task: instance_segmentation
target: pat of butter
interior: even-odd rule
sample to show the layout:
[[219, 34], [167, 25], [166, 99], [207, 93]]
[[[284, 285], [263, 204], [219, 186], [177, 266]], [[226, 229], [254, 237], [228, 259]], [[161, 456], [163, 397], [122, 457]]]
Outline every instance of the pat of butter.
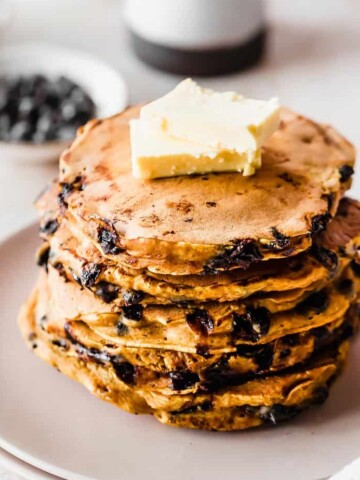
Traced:
[[279, 106], [277, 100], [263, 101], [247, 99], [233, 92], [218, 93], [202, 88], [189, 78], [179, 84], [173, 91], [161, 98], [143, 107], [140, 113], [140, 119], [131, 122], [131, 132], [133, 175], [138, 178], [153, 178], [200, 173], [233, 171], [252, 176], [261, 165], [260, 149], [265, 140], [279, 127]]
[[131, 123], [131, 134], [133, 169], [133, 177], [146, 179], [216, 172], [234, 171], [241, 172], [245, 175], [251, 175], [255, 173], [255, 169], [261, 166], [261, 156], [260, 149], [242, 152], [231, 152], [214, 148], [205, 150], [202, 145], [168, 136], [161, 131], [148, 129], [138, 119]]

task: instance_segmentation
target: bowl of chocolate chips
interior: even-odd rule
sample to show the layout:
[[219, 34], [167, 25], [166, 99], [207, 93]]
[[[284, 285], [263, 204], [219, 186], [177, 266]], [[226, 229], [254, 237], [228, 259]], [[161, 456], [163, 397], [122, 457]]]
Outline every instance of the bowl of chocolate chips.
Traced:
[[113, 68], [102, 61], [88, 54], [49, 45], [30, 44], [7, 47], [0, 52], [0, 161], [18, 161], [40, 163], [56, 161], [61, 153], [74, 139], [78, 129], [93, 118], [108, 117], [124, 109], [127, 104], [127, 91], [125, 83], [122, 78]]

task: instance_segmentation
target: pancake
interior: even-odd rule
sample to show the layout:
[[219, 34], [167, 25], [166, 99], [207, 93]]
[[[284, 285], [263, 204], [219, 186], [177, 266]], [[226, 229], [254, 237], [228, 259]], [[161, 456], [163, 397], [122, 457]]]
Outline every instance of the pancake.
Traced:
[[[321, 351], [339, 343], [352, 336], [358, 322], [349, 314], [350, 309], [345, 317], [324, 326], [296, 335], [285, 336], [280, 339], [261, 346], [240, 346], [235, 353], [200, 356], [182, 353], [182, 362], [177, 361], [173, 354], [170, 367], [169, 356], [172, 351], [155, 349], [152, 356], [142, 356], [143, 350], [126, 347], [120, 347], [107, 343], [83, 322], [67, 322], [63, 330], [52, 324], [50, 318], [45, 327], [47, 340], [59, 348], [80, 357], [86, 362], [96, 361], [114, 369], [125, 383], [129, 382], [137, 389], [147, 389], [168, 394], [179, 391], [212, 393], [227, 386], [240, 384], [263, 375], [287, 371], [292, 367], [303, 364]], [[181, 368], [184, 363], [192, 365], [193, 369]], [[167, 368], [159, 369], [166, 362]], [[126, 377], [121, 376], [125, 370]]]
[[292, 310], [270, 314], [264, 307], [254, 308], [250, 306], [227, 304], [203, 304], [200, 308], [172, 306], [138, 306], [123, 307], [121, 311], [108, 313], [100, 308], [102, 303], [86, 290], [81, 290], [75, 283], [67, 282], [53, 268], [49, 267], [49, 287], [44, 281], [40, 289], [45, 304], [50, 294], [50, 314], [53, 320], [63, 326], [64, 320], [80, 320], [85, 322], [109, 343], [134, 347], [164, 348], [192, 353], [196, 353], [200, 345], [210, 352], [223, 351], [234, 351], [239, 344], [263, 344], [289, 334], [297, 333], [335, 321], [342, 317], [356, 297], [360, 282], [349, 268], [338, 282], [312, 294]]
[[[239, 429], [259, 425], [271, 418], [269, 413], [280, 409], [280, 405], [297, 412], [311, 404], [320, 397], [325, 398], [324, 393], [341, 368], [347, 355], [348, 342], [344, 342], [333, 352], [325, 353], [306, 368], [279, 376], [265, 377], [247, 382], [241, 385], [225, 389], [216, 394], [186, 395], [166, 395], [145, 390], [134, 391], [116, 376], [112, 370], [96, 362], [85, 362], [78, 358], [68, 355], [66, 350], [62, 350], [44, 340], [41, 330], [37, 326], [34, 314], [38, 295], [34, 294], [22, 310], [19, 321], [21, 330], [25, 339], [39, 356], [68, 376], [77, 380], [97, 396], [118, 406], [129, 412], [144, 413], [153, 413], [162, 422], [186, 427], [224, 430]], [[204, 418], [205, 410], [214, 414]], [[249, 422], [243, 421], [243, 415], [249, 416]], [[196, 411], [200, 414], [195, 417]]]
[[308, 248], [312, 242], [312, 236], [322, 230], [336, 211], [342, 194], [350, 185], [349, 175], [344, 172], [351, 172], [355, 154], [352, 146], [330, 127], [319, 125], [288, 110], [281, 112], [281, 127], [272, 135], [263, 148], [261, 169], [252, 178], [233, 173], [190, 176], [143, 181], [134, 178], [131, 174], [129, 131], [129, 120], [138, 116], [140, 107], [134, 107], [115, 117], [91, 122], [84, 127], [71, 147], [62, 155], [60, 163], [60, 197], [66, 217], [91, 238], [102, 254], [116, 262], [136, 266], [138, 261], [153, 272], [173, 275], [206, 271], [216, 272], [236, 268], [247, 268], [258, 261], [294, 255]]
[[[336, 259], [334, 254], [351, 257], [357, 255], [357, 248], [360, 244], [360, 207], [359, 202], [346, 198], [340, 202], [339, 212], [325, 231], [316, 240], [313, 255], [303, 254], [289, 259], [273, 260], [254, 265], [245, 271], [239, 270], [213, 275], [191, 275], [187, 276], [157, 275], [147, 271], [139, 271], [127, 269], [103, 258], [93, 244], [83, 235], [79, 240], [69, 228], [69, 224], [64, 219], [49, 240], [51, 264], [62, 269], [68, 278], [77, 280], [86, 287], [98, 292], [97, 284], [105, 282], [120, 287], [117, 304], [124, 302], [123, 295], [128, 296], [131, 289], [145, 293], [140, 303], [150, 303], [201, 302], [214, 300], [221, 301], [232, 301], [247, 297], [257, 292], [275, 291], [279, 292], [296, 289], [310, 289], [319, 288], [335, 274], [336, 260], [328, 266], [327, 260], [331, 254]], [[324, 254], [325, 262], [320, 254], [329, 250], [333, 253]], [[52, 226], [51, 221], [47, 220], [47, 227]], [[342, 263], [346, 265], [345, 258]]]
[[[220, 431], [227, 432], [244, 430], [260, 426], [275, 425], [291, 420], [308, 408], [323, 404], [329, 395], [329, 386], [326, 384], [314, 389], [312, 393], [301, 403], [296, 405], [276, 404], [269, 406], [259, 406], [255, 407], [249, 406], [211, 409], [207, 403], [199, 406], [191, 407], [179, 411], [169, 412], [160, 411], [155, 413], [155, 417], [161, 422], [171, 426], [201, 430]], [[331, 377], [330, 383], [334, 380]]]
[[[275, 274], [271, 275], [276, 265], [266, 265], [246, 275], [241, 271], [234, 271], [230, 273], [206, 276], [196, 276], [199, 278], [183, 278], [183, 283], [172, 283], [141, 273], [134, 276], [127, 273], [122, 269], [104, 262], [101, 257], [92, 251], [93, 245], [78, 243], [74, 237], [67, 231], [65, 226], [61, 225], [51, 241], [49, 260], [50, 264], [59, 270], [70, 280], [74, 280], [92, 291], [101, 298], [103, 290], [111, 289], [113, 293], [111, 300], [118, 305], [126, 305], [126, 300], [133, 291], [140, 292], [138, 296], [143, 304], [166, 304], [186, 302], [203, 302], [215, 300], [219, 302], [226, 302], [239, 300], [259, 292], [285, 292], [296, 289], [314, 289], [318, 285], [323, 285], [331, 279], [335, 272], [328, 269], [319, 263], [315, 257], [308, 256], [300, 258], [295, 258], [278, 266]], [[345, 267], [350, 260], [343, 260], [341, 267]], [[106, 302], [106, 290], [103, 296]]]
[[[127, 310], [141, 311], [145, 308], [147, 312], [151, 311], [158, 314], [159, 320], [166, 324], [164, 316], [167, 312], [174, 312], [177, 318], [181, 312], [186, 312], [196, 308], [204, 308], [212, 311], [215, 316], [219, 317], [234, 311], [238, 311], [242, 313], [247, 306], [259, 308], [264, 307], [271, 313], [279, 312], [293, 308], [315, 290], [325, 287], [329, 282], [324, 279], [311, 283], [304, 288], [300, 288], [283, 292], [263, 292], [237, 301], [225, 302], [190, 302], [186, 301], [174, 302], [159, 298], [146, 295], [139, 291], [131, 290], [122, 290], [113, 284], [102, 282], [91, 288], [86, 288], [74, 281], [72, 277], [67, 277], [65, 269], [56, 266], [48, 265], [47, 269], [50, 286], [56, 300], [60, 305], [68, 303], [70, 309], [75, 308], [75, 310], [90, 313], [121, 313]], [[337, 274], [332, 278], [333, 282], [342, 275], [351, 262], [347, 259], [342, 259]]]

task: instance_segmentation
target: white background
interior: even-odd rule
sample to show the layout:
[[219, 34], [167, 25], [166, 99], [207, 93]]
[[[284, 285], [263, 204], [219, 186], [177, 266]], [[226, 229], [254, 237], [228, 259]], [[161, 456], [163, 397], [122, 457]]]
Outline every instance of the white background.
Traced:
[[[232, 89], [249, 96], [260, 98], [279, 97], [281, 102], [318, 120], [333, 124], [349, 137], [351, 141], [360, 146], [360, 0], [267, 0], [270, 37], [267, 57], [260, 66], [245, 73], [211, 79], [201, 80], [202, 84], [221, 90]], [[133, 57], [129, 47], [121, 16], [121, 1], [111, 0], [16, 0], [14, 17], [10, 26], [0, 40], [1, 44], [40, 40], [85, 50], [98, 55], [112, 64], [123, 74], [129, 86], [131, 103], [146, 101], [158, 96], [169, 90], [179, 81], [180, 77], [160, 73], [145, 66]], [[37, 166], [9, 164], [5, 158], [0, 158], [0, 239], [35, 218], [32, 201], [40, 190], [56, 173], [56, 166]], [[360, 176], [355, 178], [353, 194], [360, 197]], [[12, 480], [16, 478], [2, 471], [0, 466], [0, 480]]]

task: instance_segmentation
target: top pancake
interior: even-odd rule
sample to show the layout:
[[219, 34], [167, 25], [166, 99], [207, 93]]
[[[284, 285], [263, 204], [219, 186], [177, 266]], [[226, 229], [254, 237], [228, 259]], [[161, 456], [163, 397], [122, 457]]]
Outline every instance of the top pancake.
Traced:
[[[61, 196], [70, 220], [76, 222], [102, 249], [103, 253], [112, 256], [124, 251], [132, 257], [153, 260], [155, 272], [170, 271], [168, 263], [197, 262], [214, 269], [246, 268], [251, 261], [295, 254], [311, 245], [311, 235], [322, 229], [330, 215], [335, 213], [340, 197], [350, 184], [347, 166], [351, 167], [354, 162], [354, 149], [348, 142], [331, 128], [321, 126], [288, 110], [282, 110], [280, 127], [263, 147], [263, 166], [253, 177], [246, 177], [236, 173], [228, 173], [178, 177], [143, 181], [134, 178], [131, 173], [129, 130], [129, 120], [138, 116], [140, 107], [134, 107], [115, 117], [91, 122], [81, 131], [72, 146], [62, 155], [60, 169]], [[226, 259], [218, 257], [227, 249]], [[245, 251], [245, 261], [239, 259]]]

